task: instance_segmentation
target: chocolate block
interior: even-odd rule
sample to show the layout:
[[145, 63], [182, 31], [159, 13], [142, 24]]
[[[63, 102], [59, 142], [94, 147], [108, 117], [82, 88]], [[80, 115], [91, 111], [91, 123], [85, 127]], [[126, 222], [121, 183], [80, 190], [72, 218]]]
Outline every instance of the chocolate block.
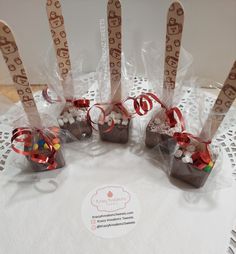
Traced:
[[[29, 157], [28, 155], [27, 158], [31, 166], [34, 171], [45, 171], [49, 170], [46, 168], [50, 165], [48, 163], [42, 164], [44, 163], [39, 163], [32, 161]], [[63, 155], [61, 150], [60, 150], [56, 152], [55, 160], [57, 164], [57, 165], [55, 169], [57, 169], [61, 168], [65, 166], [65, 163]], [[43, 153], [46, 155], [47, 155], [47, 153]]]
[[146, 131], [146, 136], [145, 143], [148, 148], [153, 148], [158, 145], [159, 145], [160, 148], [162, 152], [169, 154], [173, 153], [176, 145], [176, 141], [172, 138], [174, 132], [178, 132], [181, 131], [179, 124], [176, 126], [171, 128], [168, 124], [167, 122], [165, 110], [161, 109], [150, 121], [147, 126]]
[[[100, 117], [98, 126], [101, 139], [105, 141], [116, 143], [127, 143], [129, 139], [129, 134], [130, 118], [128, 118], [118, 111], [112, 111], [108, 114], [106, 114], [105, 120], [103, 123], [101, 115]], [[113, 121], [114, 125], [110, 131], [109, 129], [112, 124]], [[128, 116], [128, 112], [126, 112], [127, 114]]]
[[205, 183], [210, 173], [211, 172], [206, 172], [203, 170], [198, 169], [193, 166], [193, 165], [189, 163], [185, 163], [180, 159], [174, 157], [170, 174], [171, 176], [187, 183], [197, 188], [198, 188], [202, 187]]
[[169, 154], [173, 153], [174, 150], [176, 145], [176, 141], [171, 136], [166, 134], [162, 134], [157, 132], [152, 131], [151, 126], [153, 121], [151, 120], [149, 124], [146, 129], [146, 136], [145, 143], [148, 148], [154, 148], [155, 146], [160, 145], [161, 152], [162, 151], [166, 153]]
[[[75, 122], [71, 124], [69, 122], [63, 124], [65, 125], [61, 126], [61, 129], [68, 131], [72, 136], [78, 139], [84, 138], [88, 138], [91, 137], [92, 133], [92, 128], [90, 124], [87, 120], [83, 120], [79, 121], [74, 118]], [[67, 138], [70, 139], [70, 138], [71, 137]]]
[[116, 124], [115, 125], [111, 131], [107, 132], [105, 132], [109, 127], [110, 126], [106, 123], [97, 125], [99, 126], [99, 130], [100, 136], [103, 141], [106, 141], [116, 143], [127, 143], [129, 138], [129, 128], [130, 120], [128, 120], [128, 125]]

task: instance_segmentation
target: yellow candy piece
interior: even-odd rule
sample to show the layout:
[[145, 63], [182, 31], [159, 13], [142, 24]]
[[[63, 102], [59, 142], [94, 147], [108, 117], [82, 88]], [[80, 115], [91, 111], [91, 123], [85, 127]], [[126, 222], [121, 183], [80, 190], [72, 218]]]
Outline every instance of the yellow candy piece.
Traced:
[[44, 149], [47, 150], [49, 148], [47, 144], [45, 143], [44, 145]]
[[213, 162], [211, 160], [208, 165], [211, 167], [213, 167]]
[[56, 151], [60, 149], [61, 145], [60, 144], [56, 144], [53, 146]]
[[38, 150], [38, 146], [39, 148], [38, 144], [34, 144], [33, 146], [33, 150]]

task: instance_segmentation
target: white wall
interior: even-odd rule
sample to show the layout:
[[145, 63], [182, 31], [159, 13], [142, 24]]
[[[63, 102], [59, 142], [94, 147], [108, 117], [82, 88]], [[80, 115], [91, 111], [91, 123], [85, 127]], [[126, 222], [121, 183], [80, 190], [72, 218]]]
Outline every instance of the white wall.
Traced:
[[[226, 75], [236, 56], [236, 0], [182, 0], [185, 10], [185, 25], [183, 39], [183, 46], [194, 55], [194, 67], [197, 75], [214, 79], [221, 82], [225, 79]], [[15, 32], [16, 38], [27, 70], [30, 75], [31, 83], [36, 83], [40, 81], [39, 75], [39, 71], [43, 63], [46, 52], [50, 45], [51, 41], [46, 15], [45, 6], [46, 0], [0, 0], [0, 19], [7, 21]], [[92, 71], [96, 68], [101, 52], [100, 46], [99, 19], [106, 18], [106, 0], [61, 0], [65, 19], [66, 28], [70, 45], [74, 45], [71, 49], [74, 55], [78, 47], [87, 54], [85, 61], [85, 71]], [[139, 55], [141, 46], [144, 41], [156, 40], [163, 43], [165, 30], [166, 14], [170, 0], [122, 0], [123, 12], [124, 49], [127, 54], [133, 50]], [[6, 68], [0, 56], [0, 83], [11, 82]], [[139, 71], [142, 72], [142, 65], [139, 61], [138, 66]]]

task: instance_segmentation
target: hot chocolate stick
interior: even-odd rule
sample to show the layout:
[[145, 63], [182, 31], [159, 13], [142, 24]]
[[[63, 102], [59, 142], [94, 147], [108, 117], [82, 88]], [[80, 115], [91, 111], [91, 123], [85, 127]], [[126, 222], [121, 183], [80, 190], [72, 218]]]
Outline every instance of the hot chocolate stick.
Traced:
[[47, 0], [47, 3], [46, 8], [50, 27], [55, 50], [61, 79], [62, 79], [62, 82], [64, 93], [65, 98], [70, 97], [73, 95], [73, 85], [68, 82], [64, 82], [71, 74], [71, 64], [69, 51], [64, 24], [64, 20], [61, 9], [61, 4], [59, 0]]
[[182, 35], [184, 20], [184, 12], [183, 8], [179, 2], [173, 2], [170, 7], [168, 11], [167, 20], [166, 43], [165, 55], [164, 72], [163, 95], [164, 99], [169, 107], [171, 106], [175, 87], [180, 51]]
[[109, 0], [107, 5], [108, 25], [109, 48], [110, 77], [112, 101], [115, 102], [120, 102], [121, 100], [121, 65], [122, 39], [121, 26], [122, 22], [121, 17], [121, 5], [119, 0]]
[[[226, 114], [232, 105], [234, 101], [236, 98], [236, 61], [235, 61], [231, 70], [222, 88], [207, 120], [204, 126], [200, 135], [201, 138], [211, 140], [214, 136], [218, 129]], [[209, 130], [210, 128], [210, 132], [209, 134]]]
[[[173, 161], [171, 169], [171, 174], [172, 176], [190, 184], [193, 186], [198, 188], [204, 185], [206, 181], [214, 166], [217, 156], [216, 154], [210, 152], [207, 144], [214, 136], [218, 128], [223, 120], [225, 115], [228, 111], [236, 97], [236, 62], [235, 62], [226, 80], [206, 122], [204, 126], [200, 135], [200, 139], [206, 140], [206, 143], [199, 141], [199, 138], [194, 138], [191, 142], [191, 136], [186, 136], [192, 144], [185, 146], [180, 146], [176, 152]], [[194, 146], [193, 140], [198, 141]], [[184, 140], [182, 135], [181, 142]]]
[[[105, 122], [98, 125], [99, 126], [100, 136], [102, 140], [115, 143], [127, 143], [129, 136], [129, 128], [130, 120], [128, 111], [121, 105], [120, 105], [122, 97], [121, 84], [121, 64], [122, 42], [121, 23], [122, 25], [121, 14], [121, 5], [120, 0], [109, 0], [107, 6], [108, 37], [109, 39], [109, 58], [110, 74], [111, 96], [111, 107], [109, 107], [105, 110], [106, 112]], [[112, 127], [113, 123], [115, 125]]]
[[15, 40], [14, 36], [11, 30], [8, 26], [4, 21], [0, 21], [0, 48], [3, 56], [8, 68], [18, 94], [30, 124], [32, 126], [40, 128], [41, 126], [41, 120], [34, 100], [32, 91], [21, 59]]

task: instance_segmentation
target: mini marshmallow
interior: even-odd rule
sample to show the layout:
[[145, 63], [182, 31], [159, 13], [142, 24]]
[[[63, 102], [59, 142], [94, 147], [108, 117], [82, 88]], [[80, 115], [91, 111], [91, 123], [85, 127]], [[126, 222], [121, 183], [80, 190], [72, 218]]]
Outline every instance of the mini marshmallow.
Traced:
[[116, 124], [120, 124], [121, 122], [121, 120], [119, 119], [115, 119], [114, 122]]
[[182, 150], [176, 150], [175, 154], [174, 154], [176, 158], [180, 158], [182, 156], [183, 152]]
[[69, 118], [69, 123], [72, 124], [75, 122], [74, 118], [72, 117]]
[[58, 119], [58, 123], [60, 126], [64, 126], [64, 123], [62, 119]]
[[124, 119], [122, 122], [122, 125], [128, 125], [128, 119]]
[[110, 117], [108, 116], [105, 117], [105, 122], [108, 122], [110, 119]]
[[185, 157], [191, 157], [192, 155], [192, 153], [188, 151], [185, 151], [184, 153]]
[[110, 114], [110, 117], [114, 119], [115, 118], [115, 114], [116, 114], [113, 110]]
[[63, 117], [63, 121], [64, 123], [68, 123], [68, 119], [65, 117]]
[[191, 163], [192, 165], [193, 161], [192, 159], [193, 158], [186, 156], [182, 158], [182, 161], [185, 163]]
[[81, 116], [77, 116], [76, 119], [76, 121], [82, 121], [82, 117]]

